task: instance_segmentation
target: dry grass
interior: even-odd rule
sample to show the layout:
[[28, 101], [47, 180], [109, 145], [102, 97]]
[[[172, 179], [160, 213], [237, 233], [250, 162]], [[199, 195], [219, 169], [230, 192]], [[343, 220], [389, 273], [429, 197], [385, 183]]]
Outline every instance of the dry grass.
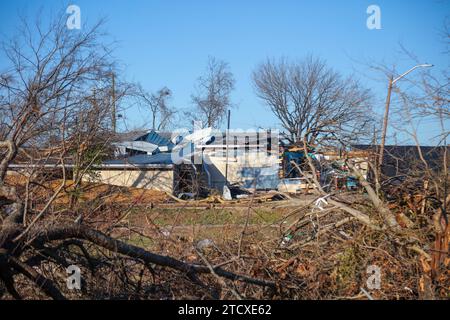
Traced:
[[[412, 204], [390, 206], [396, 214], [406, 212], [415, 224], [410, 235], [403, 236], [384, 230], [375, 231], [355, 220], [339, 223], [350, 216], [343, 211], [332, 207], [327, 211], [317, 210], [308, 198], [309, 205], [299, 205], [300, 201], [294, 201], [289, 205], [284, 202], [277, 207], [276, 203], [258, 203], [246, 208], [241, 205], [196, 209], [179, 207], [180, 203], [174, 204], [172, 208], [157, 208], [154, 203], [170, 203], [162, 194], [154, 191], [127, 189], [102, 185], [85, 185], [74, 212], [61, 216], [48, 215], [42, 223], [64, 219], [72, 219], [81, 212], [88, 211], [84, 223], [124, 241], [155, 253], [171, 256], [186, 262], [204, 264], [195, 247], [201, 240], [210, 239], [213, 244], [202, 249], [202, 254], [212, 266], [221, 266], [229, 271], [275, 282], [278, 290], [273, 291], [235, 281], [226, 280], [226, 284], [245, 298], [256, 299], [367, 299], [361, 288], [369, 292], [373, 299], [416, 299], [424, 297], [427, 290], [425, 280], [431, 277], [430, 261], [425, 256], [432, 253], [432, 232], [420, 228], [422, 220], [408, 213]], [[50, 261], [39, 266], [45, 276], [54, 279], [66, 296], [71, 298], [156, 299], [234, 299], [233, 293], [212, 275], [200, 276], [203, 285], [194, 284], [181, 273], [157, 266], [146, 266], [139, 262], [87, 245], [87, 249], [94, 258], [101, 262], [94, 273], [87, 267], [82, 267], [85, 284], [84, 291], [75, 293], [64, 289], [66, 270]], [[432, 278], [432, 293], [435, 298], [447, 300], [450, 296], [450, 278], [448, 268]], [[366, 268], [371, 265], [377, 265], [381, 271], [381, 286], [379, 290], [368, 290], [366, 282], [369, 276]], [[381, 221], [379, 216], [361, 196], [349, 195], [346, 199], [377, 221]], [[45, 298], [23, 279], [18, 278], [21, 290], [26, 290], [28, 298]], [[70, 194], [71, 181], [57, 200], [58, 207], [64, 207]], [[69, 255], [76, 261], [86, 261], [80, 253], [73, 247], [63, 255]], [[425, 255], [411, 249], [411, 240], [414, 236], [425, 251]], [[53, 190], [60, 181], [54, 180], [45, 188], [40, 187], [35, 190]], [[293, 235], [283, 247], [281, 242], [287, 234]], [[101, 210], [91, 212], [97, 203], [102, 203]], [[188, 202], [182, 205], [195, 207], [196, 202]], [[442, 267], [450, 263], [447, 256]], [[42, 192], [42, 196], [48, 197], [49, 193]], [[24, 184], [15, 182], [19, 187]]]

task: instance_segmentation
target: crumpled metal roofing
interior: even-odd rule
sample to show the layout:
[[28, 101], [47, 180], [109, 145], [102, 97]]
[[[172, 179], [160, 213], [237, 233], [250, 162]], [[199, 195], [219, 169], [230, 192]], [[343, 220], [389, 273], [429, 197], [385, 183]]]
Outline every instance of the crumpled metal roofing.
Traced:
[[115, 143], [115, 145], [125, 148], [141, 151], [149, 153], [153, 153], [158, 147], [157, 145], [150, 143], [146, 141], [123, 141], [125, 142]]
[[170, 149], [175, 145], [166, 137], [152, 130], [153, 131], [151, 131], [136, 139], [135, 141], [145, 141], [154, 144], [158, 146], [166, 146]]

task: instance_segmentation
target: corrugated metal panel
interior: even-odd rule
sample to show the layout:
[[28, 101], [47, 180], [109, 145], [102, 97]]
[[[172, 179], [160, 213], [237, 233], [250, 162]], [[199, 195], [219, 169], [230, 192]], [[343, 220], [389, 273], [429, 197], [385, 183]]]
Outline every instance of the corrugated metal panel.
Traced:
[[170, 140], [160, 135], [156, 132], [152, 130], [153, 131], [151, 131], [145, 135], [139, 138], [138, 141], [144, 141], [160, 146], [168, 146], [170, 150], [174, 145]]
[[116, 147], [117, 146], [130, 149], [146, 152], [150, 154], [154, 152], [158, 147], [157, 145], [150, 143], [146, 141], [123, 141], [125, 142], [115, 143]]
[[146, 135], [149, 131], [147, 130], [137, 130], [128, 132], [120, 133], [113, 133], [113, 141], [121, 142], [126, 141], [137, 141], [142, 137]]

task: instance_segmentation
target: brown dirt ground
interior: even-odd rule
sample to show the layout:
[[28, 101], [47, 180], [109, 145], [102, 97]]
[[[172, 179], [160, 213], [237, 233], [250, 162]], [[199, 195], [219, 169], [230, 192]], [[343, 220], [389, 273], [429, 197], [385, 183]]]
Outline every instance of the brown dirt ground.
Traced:
[[[66, 180], [65, 185], [55, 200], [54, 204], [67, 204], [70, 200], [70, 195], [76, 194], [80, 201], [85, 201], [102, 200], [105, 204], [116, 203], [114, 204], [164, 203], [169, 201], [170, 197], [164, 192], [156, 190], [151, 190], [128, 187], [122, 187], [96, 183], [91, 183], [83, 182], [79, 191], [74, 191], [73, 180]], [[41, 197], [44, 199], [50, 197], [53, 193], [63, 183], [63, 179], [56, 179], [48, 182], [43, 186], [33, 186], [32, 191], [37, 198]], [[24, 188], [26, 183], [26, 179], [23, 175], [7, 175], [6, 183], [13, 185], [19, 188]]]

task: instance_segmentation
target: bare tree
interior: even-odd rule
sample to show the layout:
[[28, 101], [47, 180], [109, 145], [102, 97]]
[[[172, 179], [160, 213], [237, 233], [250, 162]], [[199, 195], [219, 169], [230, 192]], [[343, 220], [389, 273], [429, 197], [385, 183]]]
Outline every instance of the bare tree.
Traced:
[[[101, 154], [110, 132], [110, 85], [103, 85], [110, 76], [111, 67], [109, 51], [101, 45], [100, 24], [74, 32], [65, 27], [64, 13], [45, 28], [38, 23], [32, 26], [25, 24], [21, 33], [12, 42], [4, 45], [10, 68], [0, 75], [0, 93], [1, 134], [0, 147], [0, 285], [15, 299], [24, 298], [23, 281], [38, 288], [39, 295], [44, 294], [54, 299], [64, 299], [71, 293], [66, 289], [65, 268], [72, 264], [91, 271], [94, 284], [98, 269], [109, 265], [115, 271], [118, 264], [123, 265], [120, 278], [138, 291], [130, 268], [140, 265], [141, 281], [144, 270], [154, 275], [154, 266], [166, 267], [175, 270], [201, 288], [208, 288], [199, 278], [198, 274], [211, 273], [219, 277], [275, 289], [274, 282], [255, 279], [230, 272], [222, 268], [184, 262], [168, 256], [157, 254], [119, 240], [113, 237], [114, 226], [119, 224], [128, 213], [121, 212], [101, 229], [98, 223], [85, 219], [100, 210], [104, 210], [104, 203], [98, 202], [94, 205], [81, 204], [75, 207], [59, 206], [54, 202], [66, 187], [70, 168], [67, 162], [71, 161], [77, 171], [87, 171]], [[23, 169], [19, 181], [10, 181], [7, 174], [14, 164], [22, 163]], [[56, 188], [51, 187], [52, 177], [59, 174], [62, 178]]]
[[[64, 25], [64, 14], [61, 19], [55, 20], [48, 29], [44, 29], [39, 23], [31, 26], [24, 21], [24, 25], [21, 31], [21, 36], [3, 44], [4, 52], [10, 63], [10, 69], [2, 73], [0, 85], [1, 95], [2, 137], [7, 143], [12, 145], [13, 152], [9, 152], [2, 162], [1, 178], [4, 177], [7, 164], [15, 157], [19, 148], [24, 147], [36, 146], [43, 148], [50, 146], [50, 137], [67, 141], [71, 134], [71, 126], [78, 125], [81, 119], [77, 118], [91, 107], [86, 105], [87, 97], [86, 92], [91, 92], [112, 66], [107, 58], [110, 53], [104, 46], [96, 45], [97, 52], [89, 49], [96, 44], [96, 40], [100, 35], [100, 22], [87, 32], [77, 33], [68, 33]], [[106, 127], [103, 117], [104, 113], [97, 113], [97, 121]], [[37, 40], [35, 34], [39, 35]]]
[[227, 63], [213, 57], [209, 57], [205, 74], [198, 78], [196, 86], [197, 93], [192, 96], [192, 100], [195, 110], [194, 112], [188, 112], [189, 117], [194, 120], [201, 121], [203, 126], [212, 127], [216, 127], [220, 125], [223, 120], [228, 108], [232, 107], [232, 103], [230, 97], [231, 93], [234, 88], [235, 81]]
[[316, 143], [318, 137], [338, 134], [344, 140], [353, 139], [362, 133], [367, 134], [366, 130], [371, 119], [368, 115], [370, 93], [355, 80], [350, 77], [345, 79], [338, 73], [329, 68], [322, 60], [310, 56], [300, 62], [291, 62], [286, 59], [274, 60], [269, 60], [259, 65], [253, 73], [253, 81], [258, 96], [266, 103], [281, 122], [288, 135], [288, 139], [293, 143], [301, 142], [304, 135], [308, 135], [308, 143]]
[[142, 86], [138, 85], [136, 94], [139, 101], [139, 104], [143, 105], [151, 111], [151, 124], [153, 130], [162, 130], [167, 128], [171, 123], [176, 112], [175, 108], [171, 107], [168, 100], [172, 97], [172, 92], [169, 88], [165, 87], [161, 88], [157, 92], [153, 93], [149, 93], [142, 88]]

